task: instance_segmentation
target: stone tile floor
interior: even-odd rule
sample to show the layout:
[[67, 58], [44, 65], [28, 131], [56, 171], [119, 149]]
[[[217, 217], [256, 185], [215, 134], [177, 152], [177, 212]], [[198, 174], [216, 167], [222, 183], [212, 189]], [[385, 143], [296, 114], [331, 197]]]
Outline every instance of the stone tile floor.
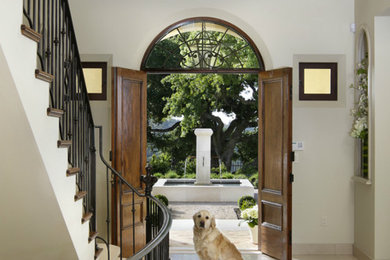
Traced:
[[[231, 242], [235, 244], [238, 249], [248, 251], [257, 251], [257, 246], [251, 242], [250, 233], [248, 226], [244, 223], [239, 226], [240, 220], [234, 219], [226, 220], [228, 219], [217, 219], [216, 222], [218, 228]], [[173, 250], [193, 250], [194, 247], [193, 242], [193, 230], [192, 232], [193, 223], [192, 219], [174, 219], [170, 233], [170, 248]]]
[[191, 219], [194, 214], [200, 210], [207, 210], [217, 218], [215, 219], [237, 219], [236, 212], [235, 214], [234, 208], [238, 208], [237, 203], [233, 202], [174, 202], [170, 202], [169, 207], [171, 211], [173, 219]]
[[[192, 231], [193, 224], [192, 217], [196, 212], [202, 209], [205, 209], [211, 212], [217, 219], [217, 226], [239, 249], [242, 253], [245, 260], [274, 260], [270, 257], [262, 254], [257, 250], [257, 246], [251, 242], [249, 229], [245, 223], [242, 223], [239, 227], [238, 223], [241, 222], [237, 218], [234, 208], [237, 208], [237, 204], [233, 202], [231, 203], [212, 203], [178, 202], [176, 203], [170, 203], [169, 207], [172, 213], [173, 219], [172, 227], [170, 233], [170, 254], [171, 260], [197, 260], [199, 259], [195, 253], [192, 240], [193, 236]], [[353, 256], [347, 255], [306, 255], [302, 256], [298, 255], [294, 255], [292, 260], [357, 260]]]
[[[327, 255], [310, 255], [300, 256], [296, 255], [298, 256], [293, 256], [293, 260], [358, 260], [352, 256], [347, 255], [343, 256]], [[198, 260], [199, 258], [194, 254], [187, 254], [175, 253], [170, 255], [171, 260]], [[244, 260], [273, 260], [275, 259], [268, 256], [260, 254], [262, 253], [254, 254], [245, 254], [244, 252], [243, 256]]]
[[217, 224], [217, 228], [229, 238], [240, 250], [253, 251], [257, 251], [257, 246], [251, 242], [249, 227], [244, 222], [239, 226], [240, 220], [236, 219], [238, 218], [233, 208], [237, 208], [237, 203], [233, 202], [177, 202], [173, 203], [170, 203], [169, 207], [173, 217], [173, 222], [170, 234], [170, 247], [172, 251], [188, 250], [193, 251], [193, 230], [192, 232], [193, 225], [192, 216], [200, 210], [208, 210], [211, 214], [215, 216]]

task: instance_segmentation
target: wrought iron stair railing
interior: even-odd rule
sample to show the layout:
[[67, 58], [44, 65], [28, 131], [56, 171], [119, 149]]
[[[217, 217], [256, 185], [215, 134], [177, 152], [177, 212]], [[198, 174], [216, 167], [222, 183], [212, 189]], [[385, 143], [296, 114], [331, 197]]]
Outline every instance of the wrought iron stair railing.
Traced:
[[23, 0], [23, 12], [29, 27], [39, 35], [37, 53], [38, 61], [36, 73], [36, 77], [43, 79], [50, 78], [50, 106], [47, 111], [49, 116], [55, 116], [59, 118], [59, 136], [58, 147], [68, 147], [68, 162], [69, 168], [66, 176], [75, 175], [76, 179], [77, 193], [74, 200], [83, 198], [84, 217], [89, 220], [91, 235], [96, 233], [96, 168], [94, 124], [84, 78], [82, 67], [69, 7], [68, 0]]
[[[112, 176], [117, 179], [119, 186], [122, 188], [122, 186], [129, 188], [131, 200], [131, 219], [133, 219], [132, 226], [133, 224], [132, 230], [135, 230], [134, 226], [135, 210], [135, 196], [146, 198], [147, 211], [146, 218], [146, 239], [147, 245], [137, 252], [136, 251], [136, 235], [133, 231], [131, 241], [132, 241], [130, 246], [133, 252], [136, 252], [130, 257], [127, 259], [134, 260], [142, 259], [153, 260], [169, 260], [169, 232], [172, 222], [171, 214], [167, 207], [160, 201], [151, 195], [152, 187], [157, 180], [157, 178], [152, 175], [149, 167], [147, 167], [147, 174], [142, 176], [142, 180], [145, 184], [144, 193], [140, 193], [139, 190], [132, 186], [127, 180], [123, 178], [121, 174], [111, 167], [108, 162], [104, 159], [102, 149], [103, 146], [102, 141], [102, 126], [95, 126], [99, 131], [99, 153], [101, 160], [106, 167], [106, 182], [107, 204], [106, 222], [107, 224], [107, 234], [110, 234], [110, 223], [111, 221], [109, 211], [110, 207], [109, 202], [109, 184]], [[123, 247], [122, 242], [123, 238], [123, 234], [120, 234], [119, 244], [121, 249], [120, 252], [120, 260], [123, 256]], [[119, 200], [122, 201], [123, 191], [119, 191]], [[110, 239], [108, 236], [107, 240], [103, 240], [107, 245], [110, 244]], [[119, 215], [122, 216], [122, 208], [121, 206]]]
[[[48, 115], [59, 117], [59, 133], [60, 139], [57, 146], [68, 146], [68, 158], [69, 168], [66, 176], [76, 175], [76, 185], [79, 192], [87, 192], [83, 197], [84, 219], [89, 222], [90, 233], [105, 243], [108, 249], [108, 259], [110, 259], [109, 245], [110, 241], [109, 237], [110, 232], [109, 227], [110, 220], [109, 209], [109, 196], [107, 192], [107, 240], [96, 235], [97, 228], [96, 217], [96, 176], [95, 129], [83, 73], [69, 6], [68, 0], [23, 0], [23, 12], [32, 35], [36, 34], [41, 37], [36, 37], [38, 44], [37, 54], [38, 62], [36, 74], [42, 77], [52, 79], [50, 87], [50, 108], [48, 108]], [[158, 200], [150, 194], [154, 179], [149, 173], [142, 177], [146, 187], [144, 195], [133, 187], [116, 171], [106, 162], [100, 152], [101, 159], [107, 167], [107, 181], [109, 181], [109, 171], [122, 184], [130, 189], [134, 196], [147, 198], [146, 233], [147, 245], [128, 259], [139, 259], [160, 260], [169, 259], [169, 229], [172, 221], [168, 209]], [[95, 240], [96, 251], [101, 252], [98, 247]], [[101, 135], [102, 128], [97, 126]], [[102, 141], [100, 135], [100, 151]], [[133, 244], [136, 240], [134, 234], [133, 240]]]

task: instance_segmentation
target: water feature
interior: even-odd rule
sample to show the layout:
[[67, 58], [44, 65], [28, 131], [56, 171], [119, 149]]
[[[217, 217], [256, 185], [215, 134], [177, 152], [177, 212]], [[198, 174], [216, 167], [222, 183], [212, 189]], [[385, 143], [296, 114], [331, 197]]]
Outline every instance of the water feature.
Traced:
[[210, 179], [211, 147], [211, 136], [213, 132], [212, 129], [205, 128], [201, 129], [195, 129], [195, 135], [197, 136], [196, 155], [196, 180], [190, 179], [159, 179], [157, 183], [153, 186], [153, 195], [161, 194], [166, 196], [169, 201], [176, 202], [190, 201], [197, 202], [235, 202], [242, 196], [246, 195], [253, 196], [254, 194], [254, 186], [246, 179]]

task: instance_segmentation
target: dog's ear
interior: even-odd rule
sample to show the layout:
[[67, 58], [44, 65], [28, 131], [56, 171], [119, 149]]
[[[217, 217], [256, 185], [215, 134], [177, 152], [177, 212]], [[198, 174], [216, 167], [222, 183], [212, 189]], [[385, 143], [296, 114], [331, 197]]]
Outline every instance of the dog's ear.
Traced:
[[197, 216], [197, 215], [200, 213], [196, 212], [193, 216], [193, 220], [195, 224], [197, 222], [195, 221]]
[[211, 227], [214, 228], [216, 227], [216, 223], [215, 218], [213, 215], [211, 218]]

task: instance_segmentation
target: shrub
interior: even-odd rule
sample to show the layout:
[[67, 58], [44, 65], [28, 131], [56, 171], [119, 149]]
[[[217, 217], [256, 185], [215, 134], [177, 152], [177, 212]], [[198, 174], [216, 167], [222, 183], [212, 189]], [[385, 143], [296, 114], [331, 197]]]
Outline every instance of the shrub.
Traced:
[[194, 173], [190, 173], [192, 174], [187, 174], [183, 176], [183, 178], [190, 179], [196, 179], [196, 174]]
[[235, 174], [234, 177], [234, 179], [247, 179], [247, 176], [243, 174]]
[[160, 173], [164, 174], [170, 170], [171, 164], [171, 157], [169, 154], [165, 153], [162, 153], [157, 156], [155, 154], [153, 155], [152, 156], [150, 161], [149, 164], [152, 168], [152, 173]]
[[167, 197], [165, 195], [159, 194], [157, 195], [154, 196], [154, 197], [161, 201], [165, 206], [168, 206], [169, 202]]
[[174, 171], [171, 170], [169, 171], [165, 174], [165, 178], [172, 179], [180, 178], [180, 176]]
[[247, 176], [248, 177], [252, 175], [257, 172], [257, 168], [255, 164], [252, 162], [248, 162], [250, 163], [245, 163], [242, 167], [242, 168], [236, 171], [236, 174], [243, 174]]
[[176, 171], [177, 174], [181, 176], [184, 174], [184, 163], [185, 165], [184, 161], [180, 161], [176, 163], [173, 167], [174, 171]]
[[[220, 166], [211, 168], [211, 173], [218, 174], [219, 176], [220, 172], [220, 168], [219, 167]], [[222, 173], [227, 172], [227, 169], [224, 163], [222, 161], [221, 166], [221, 171]]]
[[242, 212], [244, 210], [247, 208], [250, 208], [256, 205], [256, 203], [255, 199], [251, 196], [245, 195], [247, 196], [242, 196], [238, 201], [238, 206]]
[[164, 178], [164, 174], [157, 172], [152, 175], [158, 178]]
[[215, 173], [211, 173], [210, 178], [213, 179], [219, 179], [220, 177], [220, 175]]
[[196, 159], [189, 159], [188, 158], [186, 168], [186, 172], [184, 173], [189, 174], [196, 174]]
[[231, 173], [229, 172], [226, 172], [222, 173], [222, 179], [233, 179], [234, 177], [235, 176]]
[[246, 209], [251, 208], [256, 205], [256, 202], [251, 201], [247, 200], [244, 200], [241, 206], [241, 210], [245, 210]]
[[249, 180], [256, 189], [258, 186], [258, 173], [256, 173], [254, 174], [253, 175], [249, 177]]

